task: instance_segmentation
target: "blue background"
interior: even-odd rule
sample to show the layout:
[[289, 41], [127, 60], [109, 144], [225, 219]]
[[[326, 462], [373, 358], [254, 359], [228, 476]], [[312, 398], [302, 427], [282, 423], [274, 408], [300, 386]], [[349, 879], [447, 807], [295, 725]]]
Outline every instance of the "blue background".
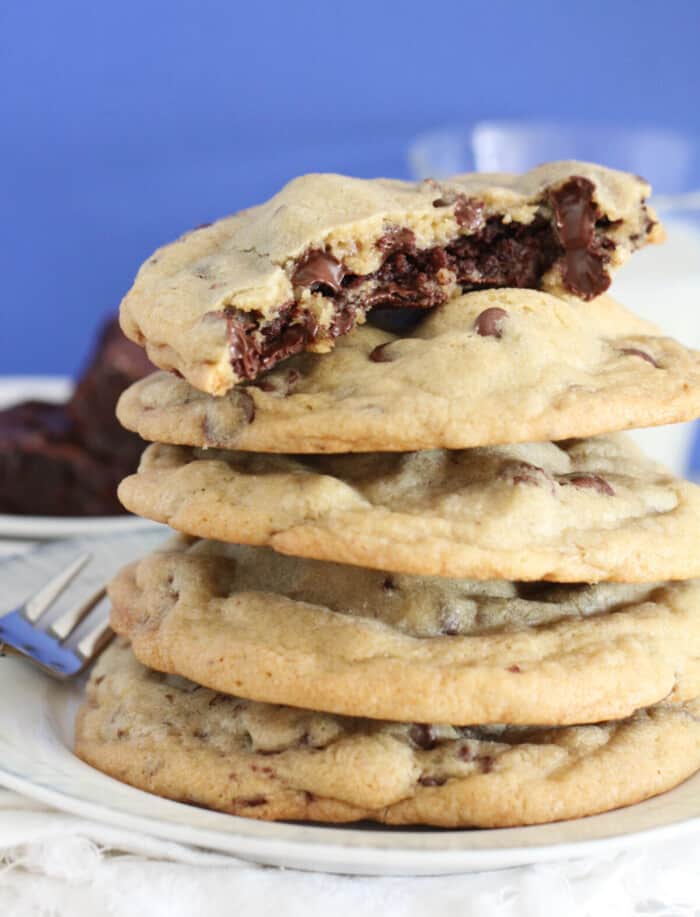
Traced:
[[312, 170], [346, 171], [361, 175], [407, 174], [405, 148], [410, 138], [422, 129], [485, 117], [536, 116], [663, 124], [700, 130], [700, 4], [694, 0], [591, 2], [365, 2], [243, 2], [216, 0], [116, 2], [3, 0], [0, 4], [0, 270], [2, 278], [0, 372], [75, 372], [100, 317], [117, 305], [141, 261], [156, 247], [189, 227], [267, 197], [295, 173]]

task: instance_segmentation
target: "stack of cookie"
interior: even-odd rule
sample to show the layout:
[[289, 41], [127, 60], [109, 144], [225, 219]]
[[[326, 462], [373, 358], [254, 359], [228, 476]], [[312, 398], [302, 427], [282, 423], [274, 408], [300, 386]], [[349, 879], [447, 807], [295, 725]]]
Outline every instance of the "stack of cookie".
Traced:
[[122, 306], [123, 329], [165, 370], [131, 386], [119, 404], [121, 423], [150, 441], [138, 472], [121, 483], [120, 498], [128, 509], [182, 532], [152, 556], [124, 570], [111, 586], [114, 629], [121, 635], [96, 666], [77, 728], [77, 753], [108, 774], [155, 793], [250, 817], [462, 826], [514, 826], [585, 815], [638, 801], [674, 786], [700, 768], [700, 580], [700, 488], [669, 475], [616, 430], [700, 417], [700, 358], [605, 296], [613, 272], [634, 249], [661, 238], [643, 180], [583, 163], [553, 163], [522, 176], [474, 175], [418, 184], [317, 175], [297, 179], [266, 204], [193, 231], [148, 259]]

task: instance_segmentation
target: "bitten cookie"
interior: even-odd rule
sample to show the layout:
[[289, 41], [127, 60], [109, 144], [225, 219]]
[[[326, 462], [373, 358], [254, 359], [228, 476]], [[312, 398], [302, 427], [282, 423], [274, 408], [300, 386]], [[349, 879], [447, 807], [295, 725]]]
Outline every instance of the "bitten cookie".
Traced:
[[88, 699], [78, 715], [75, 748], [80, 758], [123, 782], [172, 799], [255, 818], [343, 822], [366, 819], [392, 824], [426, 824], [445, 827], [499, 827], [547, 822], [593, 814], [637, 802], [672, 788], [700, 768], [699, 702], [651, 707], [626, 720], [551, 729], [501, 726], [461, 729], [448, 726], [398, 724], [348, 718], [253, 702], [215, 693], [176, 677], [153, 673], [139, 665], [126, 645], [112, 645], [98, 662], [88, 685]]
[[213, 689], [258, 700], [350, 715], [393, 720], [466, 724], [499, 722], [555, 725], [617, 719], [660, 700], [683, 700], [700, 695], [700, 582], [652, 585], [604, 584], [593, 586], [522, 585], [504, 581], [475, 581], [408, 576], [289, 557], [264, 549], [179, 538], [118, 575], [110, 587], [113, 629], [128, 637], [138, 660], [151, 668], [184, 676]]
[[366, 324], [341, 340], [331, 355], [304, 354], [293, 358], [252, 385], [238, 386], [221, 399], [206, 395], [171, 374], [157, 374], [131, 387], [121, 398], [117, 414], [124, 425], [148, 440], [185, 445], [270, 452], [353, 452], [456, 448], [593, 435], [629, 428], [688, 420], [700, 415], [700, 355], [683, 347], [605, 296], [581, 306], [544, 293], [522, 290], [497, 290], [466, 294], [432, 311], [421, 325], [400, 337]]
[[230, 542], [270, 546], [283, 553], [400, 572], [479, 579], [548, 580], [565, 582], [650, 581], [691, 578], [700, 575], [700, 487], [676, 478], [643, 455], [629, 439], [621, 435], [551, 443], [535, 443], [456, 451], [310, 456], [283, 456], [153, 445], [145, 451], [138, 473], [123, 480], [118, 493], [127, 509], [188, 534]]
[[646, 201], [651, 188], [638, 177], [581, 162], [554, 162], [520, 176], [501, 174], [471, 174], [440, 182], [414, 183], [383, 179], [365, 180], [330, 174], [308, 175], [295, 179], [266, 203], [197, 229], [155, 252], [145, 263], [121, 306], [121, 323], [128, 336], [145, 346], [153, 363], [165, 369], [176, 369], [200, 389], [220, 396], [240, 380], [254, 379], [284, 358], [304, 350], [327, 351], [374, 307], [428, 309], [463, 291], [493, 287], [541, 288], [587, 300], [608, 289], [612, 273], [633, 250], [664, 236]]

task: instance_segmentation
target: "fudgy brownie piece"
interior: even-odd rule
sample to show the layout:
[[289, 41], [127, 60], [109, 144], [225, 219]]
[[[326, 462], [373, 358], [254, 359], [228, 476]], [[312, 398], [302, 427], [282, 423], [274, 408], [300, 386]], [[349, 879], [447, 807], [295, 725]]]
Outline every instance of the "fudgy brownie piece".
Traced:
[[115, 514], [123, 511], [116, 497], [116, 487], [126, 468], [92, 454], [78, 440], [75, 427], [64, 405], [30, 400], [0, 412], [0, 512], [15, 514], [86, 516]]
[[499, 286], [538, 289], [588, 301], [608, 289], [612, 274], [636, 248], [661, 239], [662, 230], [645, 202], [651, 188], [635, 176], [584, 163], [550, 163], [521, 176], [470, 174], [448, 180], [414, 183], [382, 179], [362, 180], [336, 175], [306, 175], [291, 182], [267, 203], [195, 230], [156, 252], [142, 267], [120, 310], [125, 334], [146, 347], [153, 362], [165, 369], [176, 369], [199, 389], [220, 396], [241, 380], [253, 380], [288, 356], [306, 350], [326, 352], [373, 309], [429, 309], [463, 292]]
[[143, 350], [125, 337], [115, 317], [105, 323], [100, 331], [96, 348], [78, 383], [67, 409], [77, 428], [80, 439], [90, 449], [100, 453], [109, 454], [130, 464], [136, 463], [142, 445], [138, 439], [127, 435], [115, 416], [115, 407], [120, 394], [131, 384], [152, 372], [154, 368]]
[[139, 437], [120, 428], [114, 416], [115, 404], [122, 390], [152, 369], [142, 350], [122, 336], [116, 319], [111, 319], [103, 326], [95, 353], [68, 404], [56, 404], [33, 400], [0, 411], [0, 512], [13, 514], [83, 516], [110, 515], [125, 512], [116, 496], [116, 488], [122, 478], [136, 469], [143, 444]]

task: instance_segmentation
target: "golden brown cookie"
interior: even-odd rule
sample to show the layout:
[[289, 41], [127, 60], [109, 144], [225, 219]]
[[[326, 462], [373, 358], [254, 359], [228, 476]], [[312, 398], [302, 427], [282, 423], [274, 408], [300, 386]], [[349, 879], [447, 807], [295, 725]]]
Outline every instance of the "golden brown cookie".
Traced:
[[365, 819], [392, 824], [422, 824], [446, 827], [500, 827], [548, 822], [598, 813], [637, 802], [672, 788], [700, 768], [700, 708], [697, 701], [682, 705], [664, 704], [641, 711], [625, 720], [550, 729], [501, 726], [462, 729], [443, 725], [410, 725], [342, 717], [253, 702], [213, 692], [176, 677], [153, 673], [138, 664], [127, 645], [114, 644], [100, 659], [90, 679], [87, 702], [78, 715], [75, 748], [80, 758], [116, 778], [140, 789], [185, 802], [255, 818], [344, 822]]
[[110, 587], [113, 629], [129, 638], [138, 660], [151, 668], [180, 675], [217, 690], [258, 700], [350, 715], [394, 720], [467, 724], [497, 722], [561, 725], [619, 718], [661, 700], [683, 700], [700, 695], [700, 583], [565, 585], [530, 584], [409, 576], [290, 557], [265, 549], [180, 538], [119, 574]]
[[547, 580], [564, 582], [651, 581], [700, 577], [700, 490], [647, 459], [628, 438], [619, 435], [552, 443], [536, 443], [465, 450], [294, 457], [152, 445], [145, 451], [138, 473], [122, 481], [118, 496], [129, 510], [189, 534], [236, 543], [268, 545], [283, 553], [400, 572], [478, 579]]
[[174, 375], [159, 373], [131, 387], [122, 397], [117, 410], [122, 423], [148, 440], [183, 445], [269, 452], [357, 452], [472, 447], [493, 444], [587, 436], [629, 428], [688, 420], [700, 415], [700, 355], [683, 347], [605, 296], [581, 307], [542, 293], [523, 290], [498, 290], [468, 294], [432, 311], [426, 320], [409, 334], [400, 337], [366, 325], [341, 340], [331, 355], [306, 354], [294, 357], [253, 385], [238, 386], [221, 398], [205, 395]]

